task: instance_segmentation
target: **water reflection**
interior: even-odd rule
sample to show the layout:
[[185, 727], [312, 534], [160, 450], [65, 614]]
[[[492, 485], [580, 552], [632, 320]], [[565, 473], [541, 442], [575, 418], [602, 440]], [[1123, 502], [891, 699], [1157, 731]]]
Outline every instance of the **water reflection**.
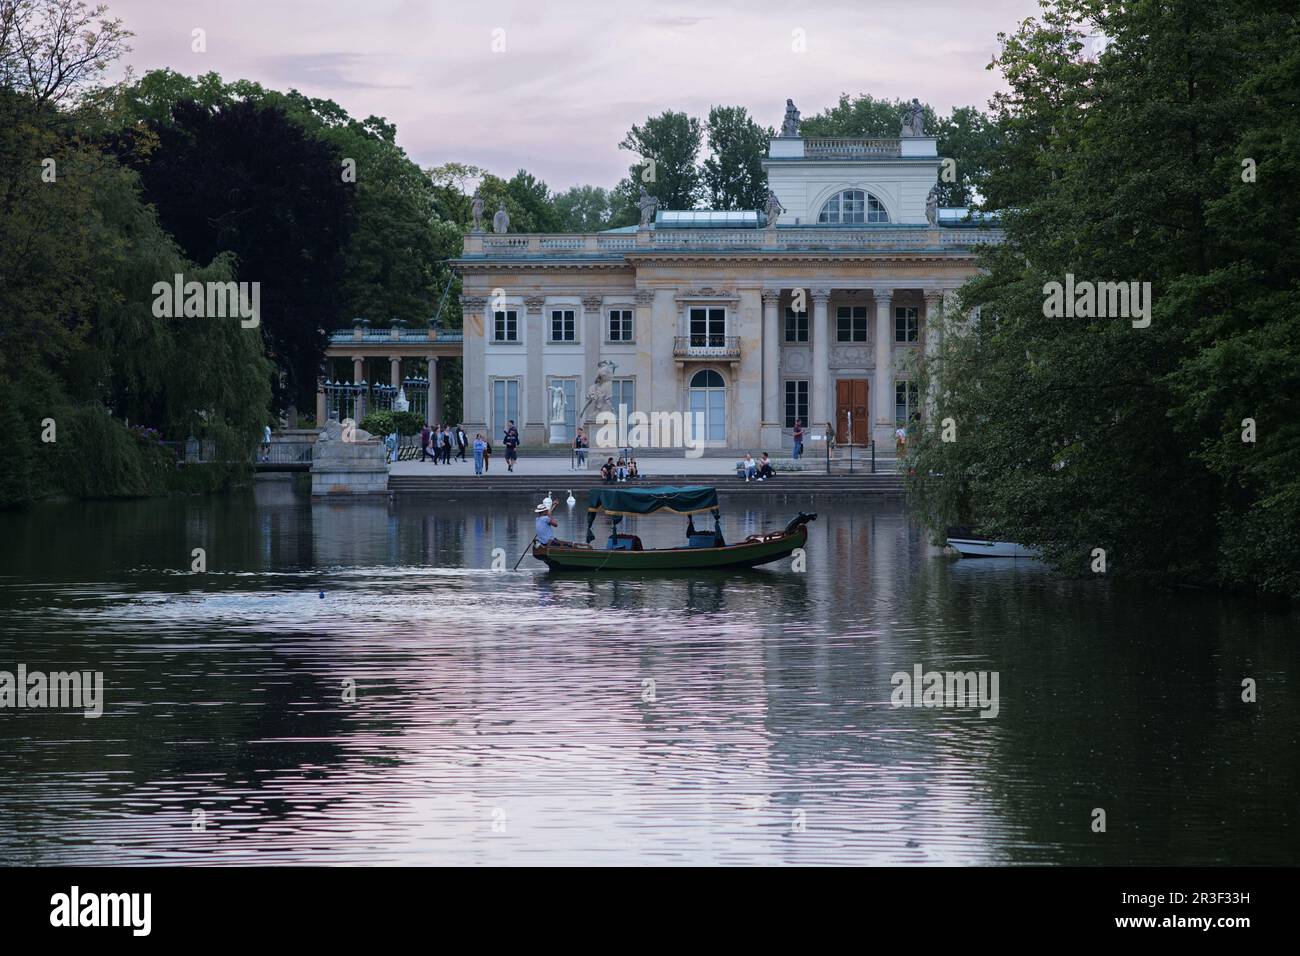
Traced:
[[[0, 625], [5, 667], [103, 669], [107, 711], [98, 721], [53, 711], [0, 711], [0, 863], [542, 862], [955, 863], [1008, 862], [1295, 862], [1298, 712], [1294, 618], [1228, 598], [1113, 588], [1104, 580], [1062, 581], [1030, 562], [950, 562], [938, 557], [898, 504], [818, 502], [804, 575], [781, 565], [753, 572], [674, 575], [550, 576], [528, 557], [516, 573], [492, 571], [495, 552], [510, 568], [533, 534], [529, 501], [313, 502], [285, 483], [264, 483], [246, 497], [49, 505], [0, 517]], [[999, 671], [1000, 713], [890, 707], [891, 674], [913, 668]], [[781, 524], [806, 503], [723, 507], [728, 539]], [[651, 545], [674, 542], [683, 529], [671, 519], [643, 519], [632, 528]], [[561, 535], [580, 536], [582, 512], [560, 508]], [[1259, 682], [1259, 704], [1240, 702], [1241, 677]], [[1107, 808], [1109, 833], [1090, 833], [1090, 810]], [[206, 549], [208, 573], [188, 573], [194, 547]]]

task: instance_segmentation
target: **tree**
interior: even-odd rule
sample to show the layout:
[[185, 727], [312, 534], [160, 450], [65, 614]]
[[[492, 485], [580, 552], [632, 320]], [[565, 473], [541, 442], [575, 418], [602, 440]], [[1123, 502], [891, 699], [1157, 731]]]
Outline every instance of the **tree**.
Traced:
[[261, 326], [268, 351], [281, 375], [275, 381], [277, 404], [311, 407], [324, 346], [323, 330], [337, 327], [343, 319], [345, 256], [355, 225], [355, 194], [341, 176], [342, 158], [336, 146], [308, 135], [280, 109], [245, 100], [211, 107], [183, 100], [174, 107], [170, 123], [150, 125], [146, 139], [135, 128], [124, 133], [120, 142], [124, 157], [140, 171], [147, 199], [157, 207], [160, 220], [192, 261], [208, 261], [223, 253], [233, 254], [240, 281], [260, 282]]
[[[946, 338], [938, 364], [925, 372], [936, 393], [936, 411], [909, 452], [918, 509], [934, 528], [972, 518], [993, 533], [1039, 546], [1060, 569], [1086, 571], [1094, 548], [1106, 550], [1108, 573], [1166, 581], [1209, 583], [1300, 596], [1300, 546], [1293, 530], [1300, 521], [1300, 326], [1294, 277], [1300, 260], [1300, 204], [1291, 187], [1300, 122], [1289, 107], [1300, 88], [1295, 17], [1240, 1], [1115, 4], [1059, 0], [1002, 40], [997, 62], [1008, 82], [993, 104], [1003, 146], [993, 157], [985, 187], [988, 204], [1002, 208], [1007, 242], [988, 254], [988, 272], [963, 289], [964, 304], [983, 310], [977, 326]], [[1128, 318], [1052, 318], [1044, 314], [1045, 285], [1071, 274], [1080, 281], [1150, 282], [1150, 324], [1136, 329]], [[1108, 45], [1093, 58], [1084, 47], [1089, 34], [1105, 35]], [[952, 418], [959, 440], [943, 442], [938, 424]], [[1262, 175], [1247, 182], [1241, 157], [1253, 158]]]
[[707, 126], [707, 138], [710, 155], [703, 163], [702, 181], [707, 189], [711, 208], [730, 210], [762, 210], [765, 206], [768, 189], [767, 177], [762, 165], [772, 130], [763, 128], [751, 119], [744, 108], [715, 106], [710, 110]]
[[640, 158], [629, 170], [629, 177], [621, 182], [618, 188], [624, 217], [630, 208], [634, 209], [642, 186], [659, 199], [659, 209], [684, 210], [694, 208], [702, 194], [701, 173], [695, 162], [702, 146], [703, 132], [699, 120], [680, 112], [667, 111], [656, 117], [649, 117], [643, 126], [633, 126], [618, 147], [637, 153]]
[[555, 195], [552, 200], [559, 222], [558, 231], [574, 233], [599, 231], [608, 228], [611, 215], [611, 196], [608, 190], [595, 186], [574, 186], [566, 191]]
[[122, 28], [121, 20], [106, 17], [107, 7], [102, 5], [92, 9], [79, 0], [0, 0], [0, 87], [25, 93], [34, 107], [76, 105], [84, 93], [94, 86], [114, 61], [129, 50], [126, 41], [132, 34]]

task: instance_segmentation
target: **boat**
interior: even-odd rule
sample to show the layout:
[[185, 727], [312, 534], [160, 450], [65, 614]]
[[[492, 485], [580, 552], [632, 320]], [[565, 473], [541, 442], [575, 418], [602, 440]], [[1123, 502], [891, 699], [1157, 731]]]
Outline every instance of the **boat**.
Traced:
[[[547, 544], [533, 543], [532, 554], [552, 571], [590, 571], [664, 570], [679, 571], [750, 568], [782, 560], [807, 542], [807, 524], [818, 517], [801, 511], [782, 530], [753, 534], [735, 544], [727, 544], [722, 535], [716, 488], [704, 486], [664, 486], [644, 488], [592, 488], [588, 493], [586, 543], [555, 540]], [[618, 526], [625, 517], [651, 514], [663, 511], [688, 517], [685, 546], [645, 549], [638, 535], [619, 533]], [[605, 547], [593, 547], [595, 520], [603, 514], [612, 521]], [[714, 530], [696, 530], [694, 516], [711, 512], [714, 519]]]
[[1034, 559], [1042, 557], [1038, 549], [1014, 542], [994, 540], [969, 528], [955, 528], [947, 528], [946, 543], [964, 557], [1005, 558], [1025, 558]]

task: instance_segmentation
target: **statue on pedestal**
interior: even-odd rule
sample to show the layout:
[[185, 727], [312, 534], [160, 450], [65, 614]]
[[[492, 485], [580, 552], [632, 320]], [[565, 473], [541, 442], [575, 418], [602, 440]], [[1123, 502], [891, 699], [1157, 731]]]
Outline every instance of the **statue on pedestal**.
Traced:
[[566, 416], [566, 402], [563, 385], [558, 381], [548, 387], [551, 397], [551, 403], [550, 424], [554, 425], [558, 424], [564, 425]]
[[928, 223], [933, 227], [938, 225], [938, 221], [939, 185], [936, 183], [930, 190], [926, 197], [925, 212]]
[[483, 220], [484, 202], [477, 190], [474, 195], [472, 204], [473, 232], [478, 233], [483, 233]]
[[777, 220], [781, 213], [786, 211], [773, 190], [769, 189], [765, 204], [764, 210], [766, 218], [766, 224], [769, 228], [775, 227]]
[[651, 222], [657, 210], [658, 203], [658, 199], [648, 194], [644, 186], [640, 186], [640, 196], [638, 200], [638, 205], [640, 212], [640, 227], [647, 227]]
[[800, 134], [800, 112], [793, 103], [792, 99], [788, 98], [781, 133], [781, 137], [798, 137]]
[[502, 201], [497, 212], [494, 215], [492, 223], [494, 233], [503, 234], [508, 231], [509, 223], [510, 219], [505, 207], [504, 201]]
[[924, 124], [923, 109], [918, 99], [914, 98], [911, 104], [905, 109], [900, 136], [904, 137], [917, 136], [924, 136]]

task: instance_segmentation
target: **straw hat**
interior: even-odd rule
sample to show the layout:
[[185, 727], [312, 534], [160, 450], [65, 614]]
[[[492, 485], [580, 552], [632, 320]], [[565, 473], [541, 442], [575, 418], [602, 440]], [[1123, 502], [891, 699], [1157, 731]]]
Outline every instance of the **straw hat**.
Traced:
[[549, 508], [544, 504], [538, 504], [535, 508], [535, 514], [545, 514], [549, 513]]

